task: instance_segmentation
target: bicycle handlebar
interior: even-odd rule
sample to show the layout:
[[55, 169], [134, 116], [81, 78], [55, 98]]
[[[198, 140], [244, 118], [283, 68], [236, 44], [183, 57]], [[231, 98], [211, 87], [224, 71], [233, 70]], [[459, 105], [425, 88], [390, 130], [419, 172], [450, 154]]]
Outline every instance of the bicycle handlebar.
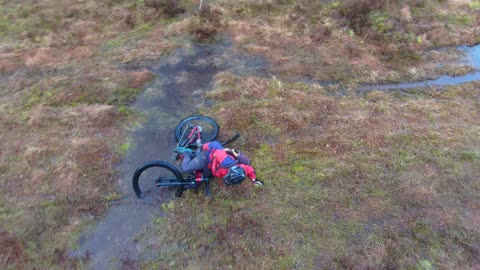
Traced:
[[230, 139], [223, 143], [222, 142], [222, 146], [224, 146], [233, 142], [237, 140], [240, 136], [239, 132], [238, 134], [237, 132], [236, 135], [235, 135], [231, 138]]

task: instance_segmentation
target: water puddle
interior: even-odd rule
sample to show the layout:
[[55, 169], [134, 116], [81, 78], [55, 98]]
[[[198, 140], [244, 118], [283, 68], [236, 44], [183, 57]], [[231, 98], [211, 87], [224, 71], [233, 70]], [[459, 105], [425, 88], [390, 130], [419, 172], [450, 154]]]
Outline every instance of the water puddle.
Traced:
[[413, 89], [417, 88], [434, 87], [440, 87], [453, 85], [457, 85], [461, 84], [480, 80], [480, 44], [472, 47], [464, 46], [458, 47], [458, 50], [464, 53], [464, 58], [459, 60], [461, 63], [465, 63], [465, 65], [473, 67], [474, 71], [470, 73], [460, 76], [446, 76], [448, 75], [441, 76], [435, 79], [422, 81], [412, 82], [399, 83], [395, 84], [385, 84], [365, 85], [361, 86], [356, 89], [360, 93], [365, 93], [373, 91], [403, 90]]
[[132, 174], [139, 165], [149, 160], [162, 160], [171, 161], [172, 151], [175, 145], [174, 132], [175, 125], [183, 118], [196, 112], [199, 107], [205, 106], [206, 101], [202, 99], [203, 94], [211, 88], [214, 76], [220, 71], [228, 71], [238, 75], [267, 75], [267, 64], [262, 58], [242, 55], [235, 51], [227, 39], [216, 44], [204, 45], [197, 45], [187, 41], [184, 46], [171, 55], [159, 59], [156, 64], [140, 64], [140, 66], [148, 68], [155, 76], [154, 80], [146, 85], [142, 94], [138, 96], [133, 107], [145, 115], [146, 121], [134, 131], [131, 137], [133, 147], [119, 167], [119, 189], [125, 198], [112, 204], [105, 216], [93, 229], [82, 234], [79, 239], [79, 248], [69, 254], [72, 258], [87, 259], [91, 269], [136, 269], [138, 265], [138, 255], [141, 251], [143, 245], [137, 242], [139, 237], [147, 228], [154, 218], [162, 215], [161, 205], [173, 198], [174, 192], [166, 190], [158, 195], [154, 200], [146, 201], [135, 198], [131, 184]]
[[8, 80], [9, 76], [1, 74], [0, 75], [0, 86], [6, 85], [6, 84]]
[[0, 72], [0, 97], [5, 97], [13, 90], [9, 89], [9, 84], [14, 80], [15, 80], [14, 74], [1, 74]]

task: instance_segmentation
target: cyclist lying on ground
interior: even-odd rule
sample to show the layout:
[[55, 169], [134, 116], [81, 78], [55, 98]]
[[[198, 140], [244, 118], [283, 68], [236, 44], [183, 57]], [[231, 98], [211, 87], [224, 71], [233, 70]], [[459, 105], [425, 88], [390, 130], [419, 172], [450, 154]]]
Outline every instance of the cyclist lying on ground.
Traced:
[[255, 169], [251, 165], [250, 160], [244, 154], [232, 149], [225, 148], [217, 141], [213, 141], [202, 145], [200, 140], [197, 140], [197, 146], [200, 151], [195, 154], [191, 149], [183, 147], [178, 147], [174, 150], [177, 154], [177, 160], [182, 159], [181, 170], [185, 173], [192, 173], [197, 170], [202, 170], [204, 174], [210, 174], [223, 180], [226, 185], [233, 185], [241, 183], [247, 175], [255, 186], [262, 186], [263, 182], [256, 179]]

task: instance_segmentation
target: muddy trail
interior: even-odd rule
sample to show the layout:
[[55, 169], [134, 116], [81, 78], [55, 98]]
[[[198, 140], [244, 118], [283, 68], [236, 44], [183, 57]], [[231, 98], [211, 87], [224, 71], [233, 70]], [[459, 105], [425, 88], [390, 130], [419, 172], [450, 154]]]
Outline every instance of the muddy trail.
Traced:
[[211, 88], [214, 76], [220, 71], [227, 71], [240, 75], [265, 75], [267, 71], [265, 61], [259, 57], [247, 56], [238, 53], [231, 47], [231, 43], [226, 39], [218, 43], [206, 45], [198, 45], [186, 40], [185, 45], [170, 55], [159, 59], [153, 63], [138, 63], [130, 65], [130, 69], [146, 68], [155, 75], [154, 79], [145, 86], [143, 93], [138, 96], [133, 107], [145, 116], [145, 121], [132, 132], [130, 140], [132, 147], [118, 169], [120, 177], [118, 184], [122, 199], [113, 203], [103, 219], [92, 228], [81, 235], [78, 241], [79, 249], [70, 252], [70, 257], [88, 261], [90, 269], [134, 269], [138, 267], [139, 260], [138, 255], [143, 245], [136, 240], [149, 225], [155, 217], [162, 216], [161, 205], [170, 201], [174, 196], [174, 190], [164, 190], [150, 200], [140, 200], [134, 194], [131, 183], [131, 178], [136, 168], [144, 162], [154, 160], [164, 160], [173, 163], [172, 151], [175, 146], [174, 127], [182, 119], [197, 112], [198, 107], [208, 106], [208, 101], [203, 99], [204, 93]]
[[[147, 69], [155, 75], [155, 79], [146, 85], [143, 92], [137, 98], [133, 107], [145, 116], [145, 121], [132, 132], [130, 140], [132, 146], [118, 169], [120, 176], [118, 186], [123, 199], [112, 203], [103, 220], [82, 234], [78, 241], [79, 248], [70, 252], [70, 257], [88, 261], [90, 269], [136, 269], [142, 260], [139, 256], [146, 244], [138, 240], [155, 217], [162, 216], [161, 205], [173, 199], [174, 190], [160, 192], [152, 200], [140, 200], [134, 195], [131, 185], [132, 174], [139, 165], [149, 160], [162, 160], [173, 162], [172, 151], [175, 145], [174, 126], [182, 119], [197, 112], [198, 108], [209, 105], [209, 101], [204, 99], [204, 93], [210, 90], [215, 74], [226, 70], [237, 75], [271, 77], [266, 62], [262, 57], [245, 55], [236, 51], [228, 39], [222, 41], [214, 44], [200, 45], [188, 41], [173, 53], [154, 61], [134, 63], [126, 67], [132, 69]], [[474, 68], [474, 72], [461, 76], [442, 76], [434, 80], [380, 85], [362, 85], [356, 89], [356, 93], [365, 93], [373, 91], [405, 90], [433, 86], [455, 85], [480, 79], [480, 45], [473, 47], [461, 47], [457, 48], [466, 56], [460, 59], [461, 63]], [[319, 82], [328, 87], [337, 83]], [[320, 83], [310, 81], [306, 83]]]

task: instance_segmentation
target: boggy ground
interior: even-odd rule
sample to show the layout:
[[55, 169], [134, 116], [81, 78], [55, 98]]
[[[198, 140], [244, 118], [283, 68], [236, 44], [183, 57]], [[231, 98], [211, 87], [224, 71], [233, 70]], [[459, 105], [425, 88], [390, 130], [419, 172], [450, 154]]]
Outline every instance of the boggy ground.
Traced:
[[[228, 27], [238, 45], [248, 51], [266, 56], [282, 79], [242, 78], [226, 73], [217, 75], [215, 88], [208, 96], [216, 101], [214, 107], [206, 108], [201, 112], [215, 117], [226, 131], [240, 130], [243, 138], [233, 145], [252, 156], [260, 178], [267, 184], [259, 190], [246, 183], [223, 192], [217, 189], [213, 201], [192, 193], [165, 206], [167, 217], [158, 219], [142, 238], [151, 245], [145, 251], [145, 268], [223, 269], [475, 269], [479, 267], [478, 189], [479, 165], [479, 83], [473, 83], [441, 89], [421, 89], [403, 93], [372, 92], [364, 95], [331, 96], [331, 90], [318, 84], [287, 82], [286, 78], [301, 78], [346, 83], [412, 80], [444, 73], [458, 74], [468, 72], [468, 68], [448, 63], [452, 51], [428, 51], [435, 46], [478, 43], [478, 2], [467, 1], [395, 2], [377, 11], [368, 8], [363, 18], [365, 25], [345, 27], [342, 16], [357, 7], [361, 13], [371, 1], [330, 2], [322, 5], [312, 1], [267, 1], [261, 2], [243, 1], [223, 6], [230, 19]], [[308, 30], [314, 27], [330, 27], [329, 32], [315, 41]], [[285, 15], [294, 11], [303, 15], [303, 23], [293, 23]], [[382, 30], [375, 23], [376, 19], [393, 24]], [[388, 1], [377, 1], [379, 7]], [[158, 252], [151, 258], [152, 249]]]
[[130, 70], [125, 68], [132, 59], [158, 58], [162, 54], [177, 46], [175, 25], [179, 20], [175, 18], [177, 11], [138, 1], [0, 1], [0, 144], [0, 269], [61, 269], [82, 267], [83, 262], [69, 260], [66, 255], [68, 250], [75, 246], [78, 233], [101, 217], [109, 202], [121, 197], [117, 190], [118, 177], [114, 168], [131, 145], [125, 137], [139, 116], [127, 106], [152, 76], [148, 71], [141, 69]]
[[[212, 19], [198, 18], [191, 12], [198, 3], [186, 1], [102, 1], [0, 1], [0, 161], [0, 267], [21, 269], [84, 268], [84, 262], [68, 260], [66, 253], [76, 242], [76, 233], [100, 218], [109, 201], [117, 199], [115, 164], [130, 147], [126, 139], [130, 127], [140, 118], [127, 107], [151, 75], [142, 69], [128, 70], [129, 63], [154, 59], [180, 45], [186, 35], [208, 42], [217, 31], [229, 33], [240, 49], [267, 57], [276, 73], [289, 80], [300, 78], [346, 83], [393, 81], [421, 78], [442, 72], [455, 74], [468, 72], [468, 68], [456, 65], [437, 65], [452, 55], [427, 52], [431, 47], [478, 43], [480, 2], [471, 1], [210, 1], [213, 11]], [[364, 96], [333, 97], [321, 86], [258, 77], [240, 78], [224, 72], [218, 76], [211, 96], [216, 105], [200, 111], [217, 119], [225, 131], [240, 130], [243, 138], [234, 145], [250, 154], [266, 187], [256, 190], [247, 183], [224, 192], [214, 189], [214, 201], [190, 193], [166, 206], [167, 218], [158, 218], [140, 239], [145, 239], [143, 263], [146, 268], [328, 269], [333, 268], [478, 268], [480, 207], [478, 200], [478, 172], [480, 167], [479, 84], [473, 83], [441, 90], [415, 91], [408, 94], [374, 92]]]
[[451, 52], [444, 53], [436, 52], [430, 53], [428, 49], [463, 44], [475, 44], [479, 42], [480, 26], [480, 15], [478, 11], [478, 1], [419, 1], [413, 0], [401, 1], [361, 0], [354, 1], [243, 1], [227, 4], [226, 12], [231, 19], [228, 26], [239, 46], [250, 52], [264, 55], [270, 60], [273, 69], [284, 77], [326, 81], [335, 81], [347, 84], [363, 82], [393, 82], [418, 79], [434, 75], [440, 72], [456, 74], [467, 71], [454, 64], [450, 65], [447, 60], [452, 57]]
[[479, 83], [449, 88], [441, 91], [431, 90], [408, 94], [373, 92], [365, 96], [332, 97], [320, 87], [302, 84], [286, 84], [277, 80], [256, 78], [242, 79], [223, 73], [211, 95], [218, 103], [204, 112], [216, 116], [224, 130], [241, 130], [243, 139], [234, 145], [252, 156], [260, 178], [267, 184], [257, 190], [248, 182], [224, 192], [217, 190], [213, 202], [192, 193], [170, 205], [168, 218], [159, 221], [153, 232], [149, 232], [146, 237], [168, 231], [168, 236], [157, 243], [160, 256], [149, 265], [172, 265], [185, 269], [217, 267], [243, 269], [404, 269], [474, 269], [479, 267], [478, 257], [480, 236], [478, 224], [479, 206], [478, 202], [480, 157], [479, 148], [480, 95], [478, 91]]

